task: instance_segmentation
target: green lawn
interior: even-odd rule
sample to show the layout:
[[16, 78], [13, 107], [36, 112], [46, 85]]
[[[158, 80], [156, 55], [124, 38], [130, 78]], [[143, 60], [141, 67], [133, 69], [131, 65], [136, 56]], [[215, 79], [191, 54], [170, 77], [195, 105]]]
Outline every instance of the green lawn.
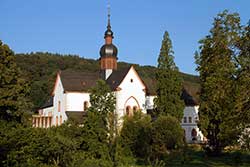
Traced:
[[238, 151], [233, 152], [229, 153], [224, 153], [220, 156], [214, 157], [207, 157], [202, 150], [198, 150], [191, 147], [190, 146], [187, 150], [185, 155], [183, 156], [182, 157], [180, 153], [173, 154], [169, 159], [167, 165], [167, 167], [250, 167], [250, 154], [242, 153]]
[[[213, 157], [208, 157], [201, 148], [201, 146], [197, 145], [189, 145], [187, 148], [185, 153], [179, 151], [173, 152], [172, 152], [164, 162], [166, 162], [166, 167], [250, 167], [250, 153], [244, 153], [239, 150], [237, 151], [225, 152], [220, 155], [221, 156]], [[151, 167], [149, 164], [149, 166], [137, 165], [139, 166], [132, 166], [135, 167]], [[158, 167], [163, 167], [163, 165], [158, 165], [154, 166], [154, 164], [152, 167]]]

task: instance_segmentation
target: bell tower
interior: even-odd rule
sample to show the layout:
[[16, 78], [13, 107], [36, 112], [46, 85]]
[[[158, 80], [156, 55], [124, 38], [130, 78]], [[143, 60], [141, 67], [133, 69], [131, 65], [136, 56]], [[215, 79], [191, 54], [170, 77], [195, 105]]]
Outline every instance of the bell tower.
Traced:
[[116, 70], [117, 68], [117, 62], [118, 58], [117, 57], [118, 51], [117, 47], [113, 44], [113, 37], [114, 39], [113, 33], [111, 29], [110, 16], [110, 4], [108, 7], [108, 21], [107, 30], [106, 30], [104, 35], [105, 43], [101, 48], [100, 51], [100, 65], [101, 75], [102, 79], [106, 80], [112, 74], [113, 70]]

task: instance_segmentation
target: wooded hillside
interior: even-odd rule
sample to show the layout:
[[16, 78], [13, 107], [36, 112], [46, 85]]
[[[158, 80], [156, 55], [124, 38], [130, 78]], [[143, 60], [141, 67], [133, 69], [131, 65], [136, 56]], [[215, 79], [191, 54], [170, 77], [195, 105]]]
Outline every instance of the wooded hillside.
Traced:
[[[99, 64], [98, 60], [82, 58], [76, 55], [62, 55], [58, 54], [46, 53], [36, 52], [38, 53], [22, 54], [16, 54], [16, 59], [18, 66], [22, 69], [22, 74], [30, 83], [31, 89], [30, 94], [30, 98], [34, 105], [34, 111], [44, 104], [47, 99], [48, 99], [53, 88], [56, 75], [59, 70], [79, 71], [86, 72], [99, 72]], [[155, 91], [155, 77], [156, 67], [150, 66], [141, 66], [137, 64], [133, 64], [134, 66], [147, 85], [151, 91]], [[199, 84], [199, 77], [190, 74], [180, 73], [184, 81], [184, 86], [187, 91], [193, 96], [197, 99], [198, 98]], [[130, 66], [131, 64], [124, 62], [118, 62], [118, 68], [124, 68]]]

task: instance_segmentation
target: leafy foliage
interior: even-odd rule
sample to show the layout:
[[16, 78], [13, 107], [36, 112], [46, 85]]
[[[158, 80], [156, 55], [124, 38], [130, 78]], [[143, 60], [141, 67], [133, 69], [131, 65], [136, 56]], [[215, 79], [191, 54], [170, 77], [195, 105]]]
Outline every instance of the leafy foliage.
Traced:
[[182, 127], [181, 127], [179, 122], [175, 117], [169, 116], [159, 116], [155, 122], [153, 122], [152, 128], [152, 136], [153, 142], [152, 146], [153, 150], [153, 159], [163, 159], [167, 157], [171, 150], [178, 149], [180, 149], [184, 144], [184, 133]]
[[8, 46], [4, 44], [0, 41], [0, 119], [3, 119], [9, 121], [15, 121], [19, 123], [25, 123], [26, 121], [28, 108], [30, 107], [26, 97], [29, 91], [28, 85], [22, 77], [21, 79], [20, 71], [16, 64], [15, 59], [14, 53]]
[[152, 151], [151, 145], [152, 141], [152, 134], [151, 136], [152, 131], [151, 118], [150, 116], [144, 115], [140, 112], [135, 112], [133, 117], [126, 117], [121, 131], [120, 134], [121, 141], [125, 150], [132, 153], [134, 157], [135, 157], [140, 161], [146, 163], [149, 158], [150, 158]]
[[240, 40], [237, 41], [236, 47], [237, 47], [239, 51], [239, 56], [235, 57], [237, 65], [237, 69], [236, 74], [237, 77], [236, 82], [236, 107], [235, 105], [236, 110], [239, 115], [241, 122], [241, 130], [244, 131], [244, 129], [250, 125], [250, 74], [250, 25], [244, 27]]
[[235, 109], [235, 84], [234, 79], [236, 71], [235, 67], [234, 58], [236, 56], [237, 50], [235, 50], [235, 45], [239, 38], [239, 34], [241, 29], [239, 14], [229, 14], [228, 11], [224, 11], [217, 16], [214, 20], [213, 27], [210, 31], [210, 34], [200, 41], [200, 53], [196, 53], [196, 62], [198, 66], [197, 70], [199, 71], [201, 83], [200, 104], [200, 126], [203, 132], [207, 137], [212, 150], [216, 154], [221, 152], [224, 147], [231, 144], [236, 141], [239, 133], [237, 125], [239, 121]]

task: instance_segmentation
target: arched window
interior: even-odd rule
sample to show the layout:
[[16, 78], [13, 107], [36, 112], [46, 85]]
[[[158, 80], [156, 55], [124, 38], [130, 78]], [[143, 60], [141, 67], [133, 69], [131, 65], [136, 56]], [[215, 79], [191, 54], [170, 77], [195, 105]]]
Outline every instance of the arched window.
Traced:
[[183, 123], [187, 123], [187, 117], [184, 117], [183, 119]]
[[197, 136], [197, 132], [196, 129], [192, 129], [191, 135], [192, 137], [196, 137]]
[[189, 123], [192, 123], [192, 117], [189, 117]]
[[84, 101], [83, 110], [84, 111], [86, 111], [88, 108], [88, 101]]
[[126, 115], [129, 116], [131, 115], [130, 111], [131, 109], [130, 105], [129, 107], [128, 105], [126, 108]]
[[62, 111], [61, 110], [61, 102], [59, 100], [58, 105], [58, 112]]
[[133, 108], [133, 112], [136, 112], [137, 110], [137, 106], [134, 106]]
[[62, 114], [60, 117], [60, 126], [62, 123]]
[[197, 133], [196, 129], [192, 129], [191, 133], [192, 139], [192, 141], [196, 141], [197, 139]]
[[199, 119], [198, 121], [198, 117], [195, 117], [195, 123], [198, 123]]
[[56, 116], [56, 126], [58, 126], [58, 116]]

